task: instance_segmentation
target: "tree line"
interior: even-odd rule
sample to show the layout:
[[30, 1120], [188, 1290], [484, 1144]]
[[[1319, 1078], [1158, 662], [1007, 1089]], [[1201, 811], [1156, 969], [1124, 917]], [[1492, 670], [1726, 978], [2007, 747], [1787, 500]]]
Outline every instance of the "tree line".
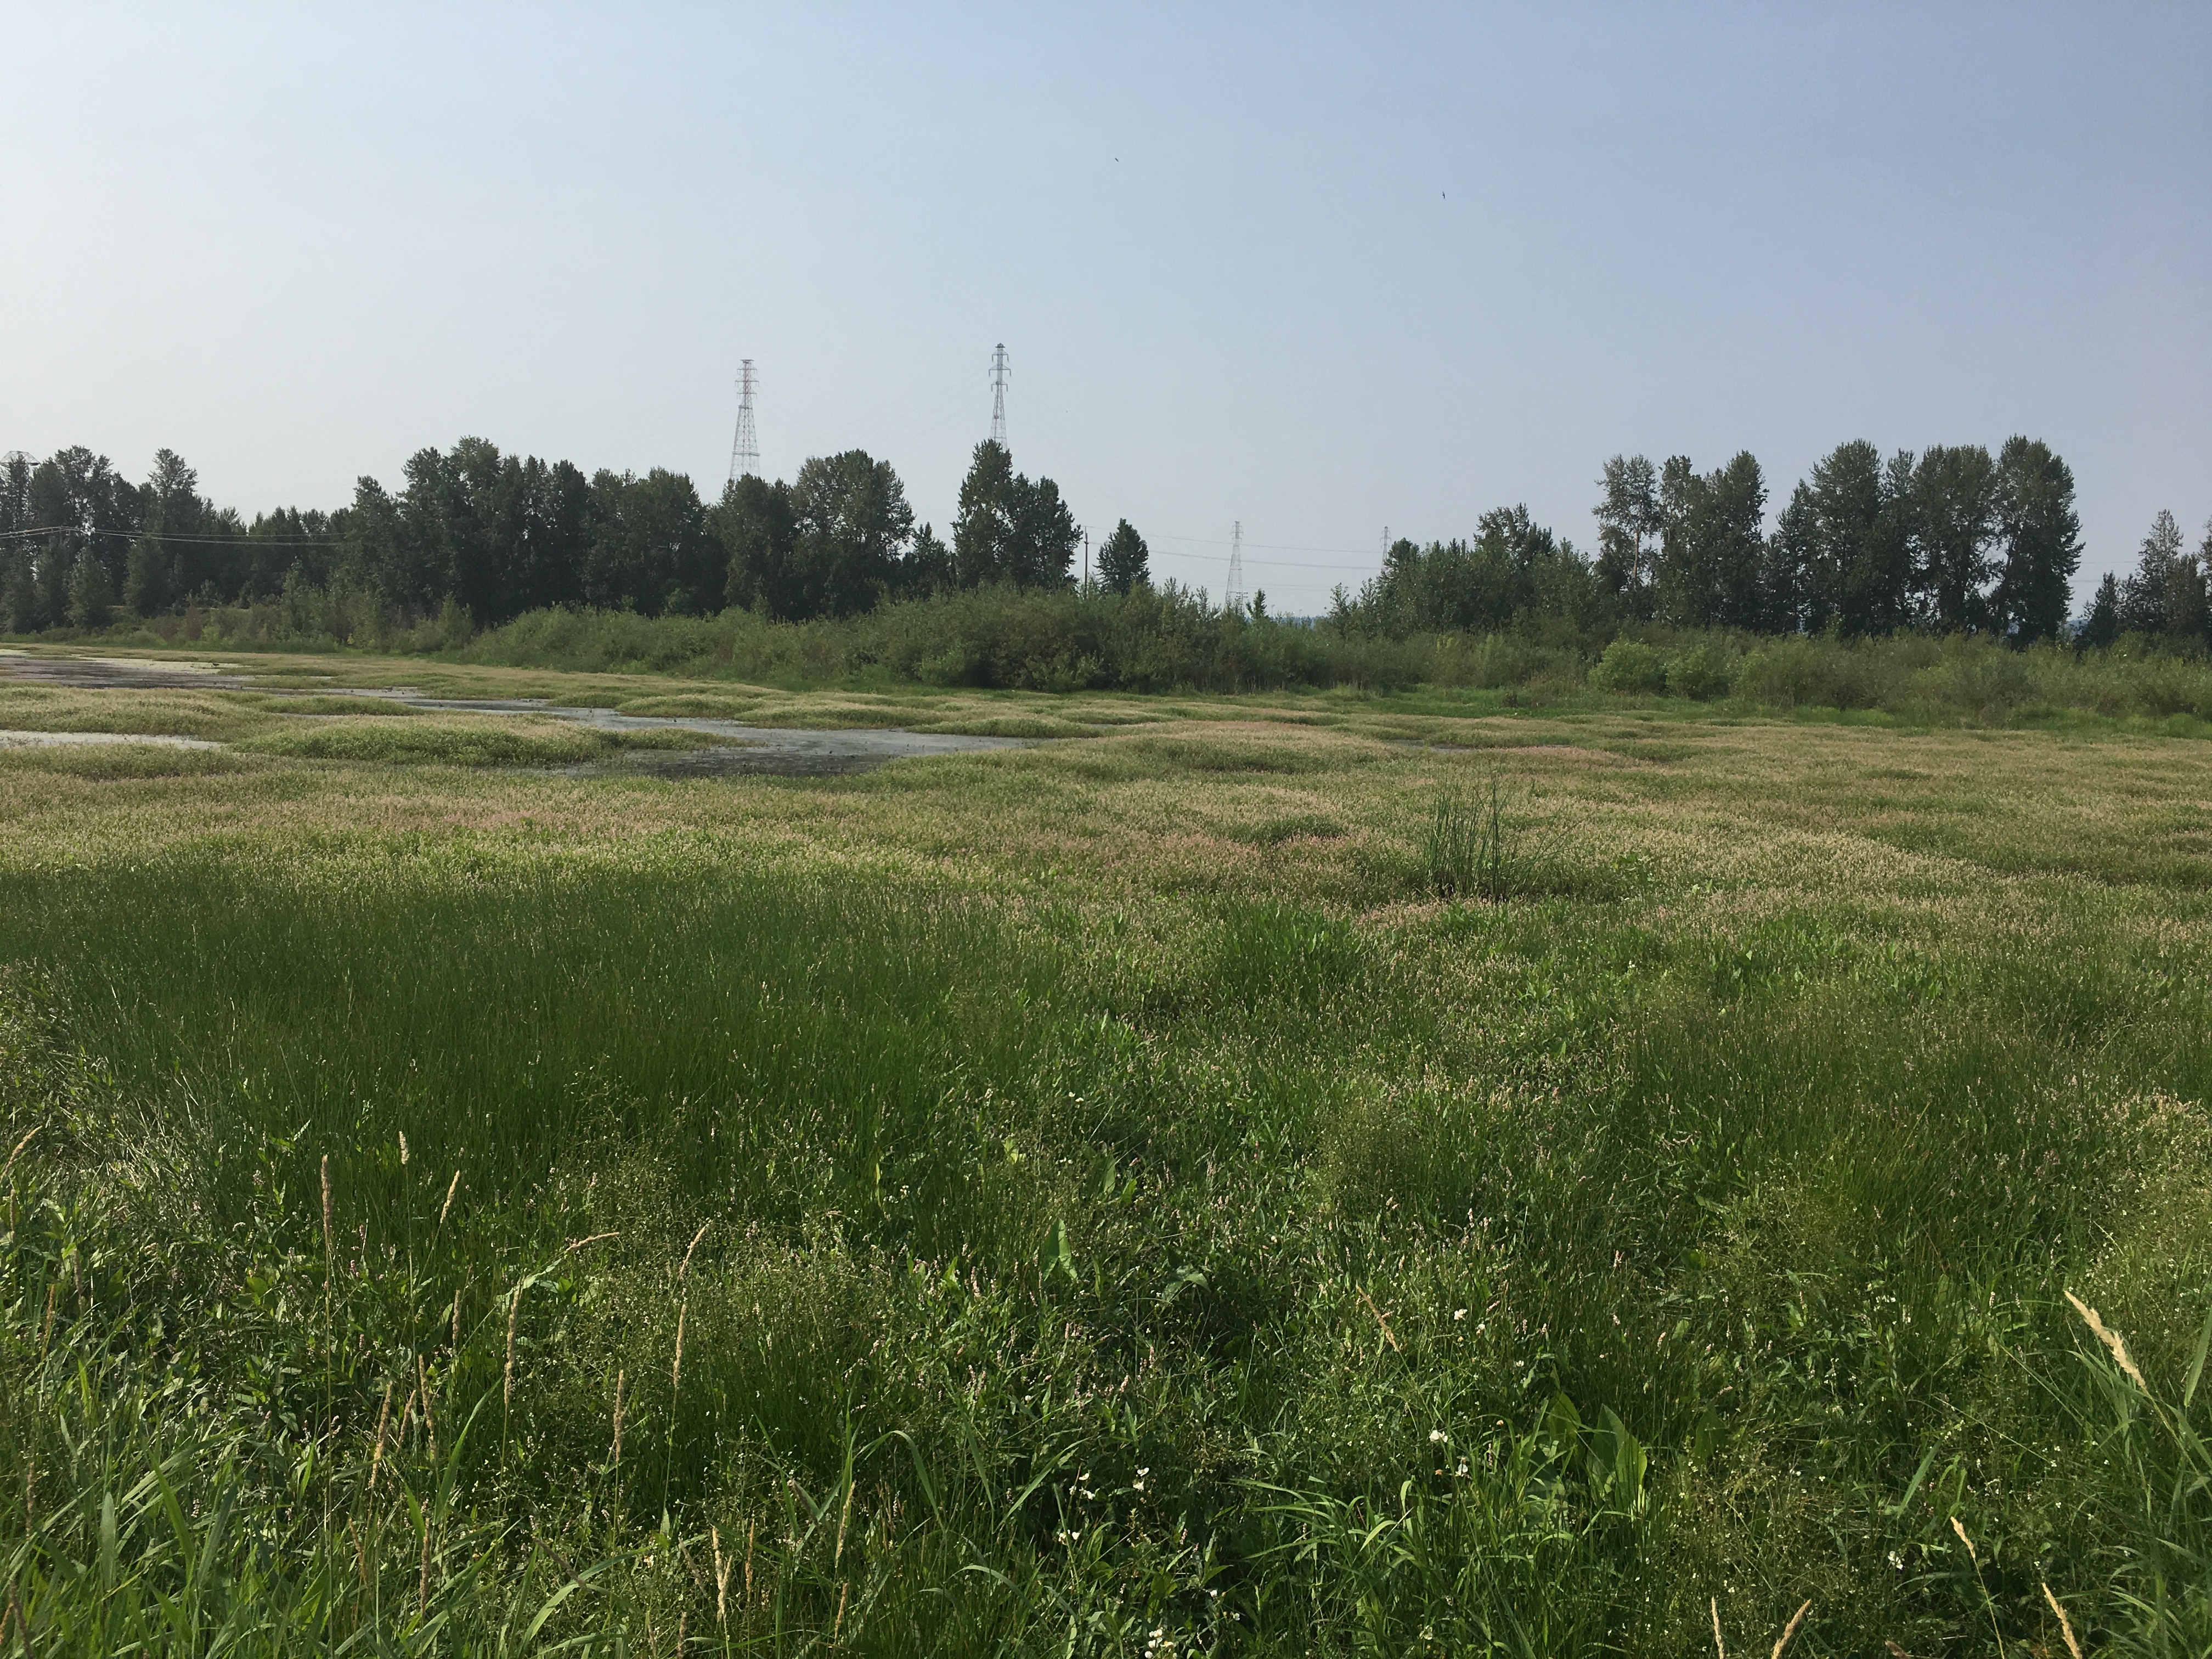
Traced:
[[[740, 477], [710, 503], [682, 473], [593, 472], [470, 439], [412, 455], [395, 491], [364, 476], [349, 505], [331, 512], [283, 508], [247, 520], [201, 496], [193, 469], [165, 448], [142, 484], [82, 447], [0, 462], [0, 625], [17, 633], [270, 600], [301, 589], [361, 594], [401, 617], [453, 612], [477, 629], [552, 607], [703, 617], [735, 605], [780, 622], [851, 617], [888, 602], [992, 586], [1043, 591], [1073, 586], [1080, 532], [1054, 481], [1018, 473], [1006, 447], [988, 441], [975, 448], [949, 538], [916, 520], [896, 470], [860, 449], [808, 459], [789, 481]], [[1422, 544], [1400, 538], [1356, 594], [1337, 588], [1328, 619], [1340, 633], [1505, 632], [1601, 641], [1634, 623], [1861, 637], [1918, 630], [2107, 644], [2128, 633], [2188, 647], [2212, 641], [2212, 524], [2193, 553], [2172, 514], [2161, 513], [2129, 575], [2105, 577], [2081, 622], [2069, 618], [2082, 549], [2071, 469], [2042, 441], [2017, 435], [1999, 447], [1940, 445], [1886, 457], [1864, 441], [1839, 444], [1797, 484], [1769, 531], [1765, 476], [1749, 452], [1703, 473], [1686, 457], [1614, 456], [1598, 478], [1594, 557], [1512, 506], [1482, 514], [1472, 538]], [[1150, 582], [1148, 547], [1125, 518], [1098, 550], [1094, 576], [1103, 590], [1125, 593]]]
[[[1987, 634], [2021, 643], [2071, 635], [2071, 587], [2083, 553], [2071, 469], [2043, 441], [2015, 435], [1994, 453], [1981, 445], [1939, 446], [1886, 457], [1865, 441], [1839, 444], [1799, 483], [1768, 532], [1768, 489], [1759, 463], [1747, 451], [1704, 473], [1687, 457], [1614, 456], [1598, 481], [1596, 555], [1590, 558], [1516, 507], [1485, 514], [1471, 539], [1392, 546], [1380, 574], [1354, 595], [1339, 588], [1333, 614], [1338, 624], [1392, 631], [1566, 627], [1585, 634], [1640, 622], [1769, 634], [1887, 635], [1912, 630]], [[2166, 514], [2137, 574], [2121, 585], [2108, 576], [2083, 629], [2105, 643], [2125, 630], [2203, 639], [2202, 600], [2212, 540], [2191, 556]]]
[[[397, 492], [364, 476], [349, 505], [330, 513], [281, 509], [246, 520], [201, 496], [194, 469], [165, 448], [143, 485], [125, 479], [106, 458], [75, 447], [38, 463], [18, 452], [0, 465], [0, 620], [11, 632], [102, 625], [117, 612], [148, 618], [198, 605], [256, 605], [301, 586], [368, 592], [403, 614], [431, 615], [451, 604], [483, 628], [538, 608], [578, 606], [659, 615], [707, 615], [736, 605], [782, 621], [849, 616], [892, 599], [999, 583], [1046, 588], [1072, 585], [1079, 532], [1054, 481], [1017, 473], [1006, 447], [988, 441], [975, 449], [949, 544], [915, 516], [893, 467], [859, 450], [807, 460], [790, 482], [741, 477], [709, 504], [687, 476], [656, 468], [641, 477], [507, 453], [482, 438], [464, 438], [449, 451], [425, 447], [406, 461]], [[1149, 580], [1148, 549], [1125, 519], [1101, 550], [1100, 581], [1121, 592]]]

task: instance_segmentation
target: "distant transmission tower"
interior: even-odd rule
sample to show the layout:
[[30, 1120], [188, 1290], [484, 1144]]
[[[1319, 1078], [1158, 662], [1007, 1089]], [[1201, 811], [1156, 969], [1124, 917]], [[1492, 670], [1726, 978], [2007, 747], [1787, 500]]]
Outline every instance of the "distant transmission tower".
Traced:
[[754, 398], [757, 381], [753, 359], [743, 359], [738, 383], [740, 398], [731, 462], [730, 481], [733, 483], [741, 477], [760, 475], [759, 459], [755, 422]]
[[991, 441], [1003, 447], [1006, 445], [1005, 401], [1006, 385], [1010, 371], [1006, 346], [1001, 343], [994, 346], [990, 376], [994, 389], [994, 405], [990, 434]]
[[1232, 539], [1226, 583], [1225, 605], [1231, 611], [1241, 610], [1246, 600], [1241, 550], [1242, 545], [1241, 521], [1237, 521], [1232, 527]]

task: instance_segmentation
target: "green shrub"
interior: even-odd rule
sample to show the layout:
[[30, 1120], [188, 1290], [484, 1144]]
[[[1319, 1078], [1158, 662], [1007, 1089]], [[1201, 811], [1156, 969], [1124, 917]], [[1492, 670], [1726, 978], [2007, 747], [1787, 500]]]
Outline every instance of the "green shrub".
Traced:
[[1666, 689], [1667, 677], [1665, 664], [1658, 651], [1644, 641], [1623, 639], [1610, 643], [1589, 674], [1589, 683], [1598, 689], [1623, 694], [1656, 694]]
[[1706, 701], [1723, 694], [1729, 688], [1732, 678], [1726, 659], [1719, 650], [1709, 644], [1700, 643], [1670, 658], [1666, 667], [1666, 688], [1669, 693], [1697, 701]]

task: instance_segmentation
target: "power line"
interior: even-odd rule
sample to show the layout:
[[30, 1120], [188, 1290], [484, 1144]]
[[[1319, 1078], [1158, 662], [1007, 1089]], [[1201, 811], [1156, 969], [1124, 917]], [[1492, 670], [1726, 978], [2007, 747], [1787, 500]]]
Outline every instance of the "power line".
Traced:
[[[1279, 559], [1270, 559], [1265, 562], [1271, 568], [1374, 574], [1376, 567], [1371, 558], [1359, 563], [1346, 563]], [[1214, 547], [1229, 545], [1218, 539], [1169, 536], [1164, 533], [1152, 537], [1152, 540], [1182, 542], [1194, 547]], [[1230, 555], [1177, 550], [1171, 556], [1177, 557], [1205, 560], [1215, 562], [1226, 562]], [[1245, 548], [1261, 547], [1264, 545], [1246, 541], [1243, 544]]]
[[[1352, 547], [1263, 544], [1246, 538], [1243, 544], [1245, 547], [1273, 551], [1296, 551], [1355, 554], [1370, 557], [1369, 550]], [[1231, 544], [1227, 538], [1186, 537], [1160, 532], [1154, 538], [1189, 543], [1200, 545], [1227, 546]]]
[[335, 533], [317, 537], [277, 537], [258, 535], [243, 530], [234, 536], [191, 536], [145, 529], [135, 531], [76, 526], [52, 526], [0, 533], [0, 541], [52, 537], [100, 536], [131, 540], [143, 535], [160, 542], [222, 546], [329, 546], [339, 539]]

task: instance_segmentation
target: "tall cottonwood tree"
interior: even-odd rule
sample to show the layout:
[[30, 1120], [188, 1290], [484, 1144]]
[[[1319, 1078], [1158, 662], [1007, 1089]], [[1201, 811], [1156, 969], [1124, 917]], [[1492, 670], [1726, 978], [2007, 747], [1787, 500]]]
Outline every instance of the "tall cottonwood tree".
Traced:
[[914, 531], [914, 517], [901, 482], [890, 465], [857, 449], [805, 462], [790, 489], [793, 534], [790, 557], [788, 591], [795, 615], [843, 617], [867, 610], [900, 585], [901, 561]]
[[1664, 520], [1657, 582], [1660, 616], [1679, 626], [1757, 629], [1768, 608], [1761, 586], [1768, 563], [1763, 526], [1766, 491], [1759, 462], [1747, 452], [1741, 452], [1723, 467], [1699, 476], [1686, 457], [1670, 457], [1661, 471], [1660, 503]]
[[726, 552], [725, 603], [775, 617], [789, 615], [792, 599], [787, 588], [787, 568], [794, 533], [794, 514], [788, 484], [749, 473], [729, 482], [717, 507], [709, 514], [711, 527]]
[[1595, 514], [1599, 524], [1599, 554], [1594, 569], [1601, 586], [1618, 597], [1627, 614], [1638, 619], [1650, 620], [1656, 607], [1656, 562], [1666, 520], [1660, 501], [1658, 474], [1649, 459], [1641, 454], [1631, 457], [1618, 455], [1605, 462], [1600, 482], [1601, 495]]
[[1985, 586], [1996, 568], [1992, 551], [2001, 489], [1996, 463], [1984, 446], [1936, 446], [1923, 451], [1913, 472], [1911, 511], [1918, 556], [1917, 570], [1924, 619], [1943, 632], [1978, 629], [1990, 626], [1990, 612]]
[[2069, 468], [2042, 441], [2015, 434], [2006, 441], [1998, 456], [1996, 526], [2002, 559], [1990, 603], [1994, 626], [2021, 643], [2061, 636], [2069, 617], [2073, 580], [2079, 568], [2082, 552], [2079, 517], [2075, 507], [2075, 482]]
[[1150, 582], [1148, 547], [1141, 535], [1123, 517], [1100, 548], [1098, 556], [1098, 581], [1109, 592], [1125, 594]]
[[1796, 486], [1777, 522], [1776, 559], [1787, 567], [1796, 596], [1797, 623], [1808, 632], [1836, 631], [1852, 636], [1893, 633], [1911, 624], [1913, 576], [1911, 546], [1904, 504], [1914, 457], [1903, 453], [1886, 465], [1873, 443], [1855, 440], [1838, 446]]
[[954, 526], [953, 558], [956, 581], [965, 587], [1003, 581], [1023, 586], [1062, 586], [1069, 584], [1079, 533], [1054, 482], [1047, 477], [1033, 481], [1013, 471], [1011, 453], [1003, 446], [989, 439], [978, 445], [959, 495], [959, 514]]
[[2136, 568], [2119, 587], [2119, 623], [2122, 630], [2179, 643], [2202, 640], [2207, 633], [2206, 574], [2198, 560], [2187, 553], [2181, 527], [2171, 512], [2161, 509], [2140, 548]]

